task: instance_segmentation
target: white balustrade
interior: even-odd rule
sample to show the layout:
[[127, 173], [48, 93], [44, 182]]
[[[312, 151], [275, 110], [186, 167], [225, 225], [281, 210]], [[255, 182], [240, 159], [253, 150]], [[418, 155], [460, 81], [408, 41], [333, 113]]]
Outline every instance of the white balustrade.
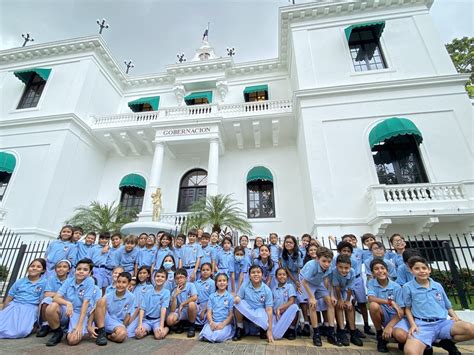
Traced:
[[381, 185], [384, 197], [386, 202], [405, 202], [428, 201], [441, 201], [465, 199], [461, 184], [408, 184], [406, 185]]
[[130, 125], [134, 124], [141, 125], [161, 119], [166, 119], [167, 117], [174, 118], [178, 116], [185, 117], [194, 117], [198, 116], [211, 117], [217, 115], [224, 117], [229, 117], [253, 115], [266, 114], [287, 113], [291, 113], [293, 109], [292, 100], [268, 100], [266, 101], [259, 101], [235, 104], [226, 104], [222, 105], [216, 104], [185, 106], [166, 108], [162, 108], [157, 111], [150, 111], [134, 113], [115, 114], [111, 115], [95, 116], [92, 125], [94, 127], [104, 127]]

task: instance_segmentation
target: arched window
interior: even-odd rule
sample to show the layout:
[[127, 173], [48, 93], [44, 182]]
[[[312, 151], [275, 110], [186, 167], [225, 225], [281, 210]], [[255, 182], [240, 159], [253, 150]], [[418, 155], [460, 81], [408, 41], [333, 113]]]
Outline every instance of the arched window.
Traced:
[[380, 185], [381, 184], [403, 184], [424, 183], [428, 182], [427, 176], [423, 165], [419, 151], [419, 145], [422, 141], [422, 136], [420, 132], [413, 122], [407, 119], [394, 117], [386, 120], [374, 127], [370, 133], [369, 138], [373, 157]]
[[16, 165], [16, 158], [11, 154], [4, 152], [0, 152], [0, 201], [2, 201], [14, 170]]
[[178, 204], [178, 212], [189, 212], [192, 204], [196, 201], [202, 198], [206, 198], [207, 182], [207, 171], [200, 169], [194, 169], [185, 174], [182, 179], [180, 185], [180, 190]]
[[121, 190], [120, 204], [122, 208], [131, 213], [135, 214], [140, 212], [142, 208], [145, 190], [146, 186], [146, 182], [144, 178], [137, 174], [130, 174], [123, 177], [119, 185], [119, 189]]
[[251, 169], [247, 176], [247, 212], [248, 218], [271, 218], [275, 217], [274, 194], [273, 181], [273, 177], [271, 173], [267, 168], [260, 166]]

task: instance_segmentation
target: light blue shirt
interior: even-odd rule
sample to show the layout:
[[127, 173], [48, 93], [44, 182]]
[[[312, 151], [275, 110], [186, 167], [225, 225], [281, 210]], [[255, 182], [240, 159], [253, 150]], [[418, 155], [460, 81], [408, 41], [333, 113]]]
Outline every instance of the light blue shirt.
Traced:
[[282, 305], [288, 302], [291, 296], [292, 297], [296, 297], [296, 292], [294, 287], [291, 283], [287, 282], [282, 286], [277, 286], [273, 288], [273, 298], [274, 306], [273, 304], [274, 310], [275, 310]]
[[356, 274], [356, 276], [361, 274], [362, 270], [361, 271], [363, 255], [363, 250], [359, 248], [355, 248], [354, 247], [353, 252], [351, 255], [351, 266], [354, 270]]
[[145, 266], [151, 267], [152, 264], [155, 260], [157, 251], [157, 247], [153, 245], [153, 247], [149, 249], [145, 247], [143, 248], [139, 248], [139, 253], [137, 258], [137, 262], [138, 268]]
[[137, 284], [134, 289], [133, 292], [133, 293], [135, 297], [135, 302], [137, 307], [140, 307], [141, 303], [146, 292], [150, 291], [148, 290], [153, 290], [153, 285], [149, 283], [143, 283], [141, 284]]
[[397, 270], [397, 277], [396, 281], [399, 285], [403, 286], [406, 283], [413, 280], [414, 278], [413, 274], [410, 271], [406, 264], [402, 264]]
[[178, 265], [179, 261], [180, 260], [182, 259], [183, 251], [184, 250], [183, 247], [179, 248], [177, 248], [175, 247], [173, 251], [174, 253], [174, 257], [176, 265]]
[[261, 259], [255, 259], [253, 264], [261, 267], [263, 271], [263, 281], [266, 283], [269, 277], [274, 277], [276, 269], [278, 268], [278, 264], [273, 263], [273, 266], [270, 271], [270, 263], [268, 262], [264, 264]]
[[112, 270], [112, 269], [120, 265], [120, 263], [117, 256], [118, 256], [119, 251], [120, 251], [125, 248], [124, 247], [123, 245], [119, 245], [117, 248], [111, 247], [110, 248], [108, 252], [107, 258], [105, 263], [107, 267], [108, 268]]
[[95, 307], [97, 302], [101, 299], [102, 295], [102, 290], [96, 285], [94, 285], [93, 293], [92, 294], [92, 298], [89, 303], [87, 313], [90, 314], [91, 312]]
[[232, 312], [234, 304], [234, 299], [232, 295], [227, 291], [226, 291], [221, 295], [216, 292], [212, 293], [209, 297], [208, 305], [208, 309], [212, 310], [213, 321], [217, 323], [223, 322], [228, 316], [230, 312]]
[[76, 277], [71, 277], [66, 280], [60, 288], [57, 293], [62, 296], [66, 300], [72, 303], [74, 312], [80, 313], [82, 305], [85, 300], [91, 301], [93, 297], [94, 291], [94, 282], [91, 276], [84, 279], [81, 283], [77, 284], [76, 281]]
[[282, 255], [281, 262], [282, 267], [286, 268], [293, 274], [299, 274], [300, 269], [303, 267], [304, 258], [303, 253], [301, 253], [298, 249], [298, 254], [296, 258], [292, 258], [294, 257], [288, 253], [288, 257], [287, 261]]
[[234, 263], [233, 267], [234, 275], [235, 280], [238, 281], [241, 273], [245, 273], [244, 274], [248, 273], [249, 266], [249, 262], [245, 255], [243, 259], [239, 261], [235, 260], [235, 255], [234, 257]]
[[403, 255], [398, 253], [394, 251], [390, 251], [386, 253], [386, 258], [390, 260], [394, 265], [397, 268], [404, 264], [403, 257]]
[[239, 298], [246, 301], [252, 309], [265, 308], [269, 307], [273, 307], [273, 298], [272, 293], [269, 287], [263, 282], [261, 284], [259, 288], [257, 289], [253, 286], [252, 282], [248, 282], [243, 285], [238, 292]]
[[64, 283], [67, 278], [66, 276], [66, 279], [62, 281], [58, 278], [56, 274], [51, 274], [47, 279], [46, 285], [44, 291], [47, 292], [57, 292], [59, 289]]
[[215, 292], [216, 289], [214, 280], [210, 278], [206, 279], [208, 280], [203, 281], [202, 279], [198, 279], [198, 280], [194, 282], [197, 291], [198, 297], [197, 303], [200, 304], [204, 304], [208, 302], [209, 296], [210, 294]]
[[76, 257], [73, 263], [73, 265], [76, 265], [78, 261], [89, 257], [89, 254], [91, 250], [95, 245], [93, 244], [88, 245], [81, 241], [78, 241], [76, 245]]
[[303, 256], [303, 260], [306, 256], [306, 248], [302, 246], [300, 246], [299, 249]]
[[[405, 307], [403, 296], [402, 287], [394, 281], [389, 280], [386, 287], [382, 287], [376, 279], [370, 279], [367, 285], [368, 290], [367, 295], [372, 296], [383, 299], [388, 300], [390, 299], [396, 303], [401, 307]], [[396, 313], [395, 309], [383, 303], [382, 307], [386, 309], [390, 313]]]
[[116, 287], [112, 284], [108, 286], [107, 287], [105, 291], [105, 294], [112, 293], [110, 292], [114, 292], [116, 291]]
[[189, 282], [186, 282], [185, 287], [182, 292], [181, 291], [177, 297], [177, 306], [186, 301], [190, 298], [195, 295], [198, 295], [196, 287], [193, 283]]
[[221, 250], [217, 256], [216, 261], [217, 266], [219, 274], [220, 273], [226, 273], [230, 278], [230, 273], [235, 271], [233, 270], [234, 262], [234, 256], [232, 250], [227, 251]]
[[196, 243], [192, 243], [194, 244], [187, 244], [182, 247], [182, 263], [183, 267], [188, 268], [194, 266], [199, 258], [202, 258], [203, 254], [202, 249], [200, 245]]
[[353, 285], [355, 280], [355, 271], [351, 268], [349, 272], [346, 276], [341, 275], [338, 271], [337, 268], [333, 269], [329, 277], [329, 279], [331, 283], [334, 287], [340, 287], [341, 291], [345, 291], [348, 289], [353, 289]]
[[176, 287], [176, 284], [174, 278], [174, 271], [168, 271], [167, 277], [167, 281], [165, 283], [164, 288], [168, 289], [170, 291], [170, 295], [173, 292]]
[[116, 253], [116, 257], [119, 265], [123, 267], [125, 272], [133, 273], [134, 271], [135, 264], [137, 260], [139, 253], [140, 253], [139, 248], [134, 247], [130, 252], [127, 252], [125, 248], [124, 248], [120, 250]]
[[211, 258], [212, 260], [216, 260], [218, 254], [222, 249], [223, 248], [219, 245], [218, 244], [216, 245], [209, 244], [209, 246], [211, 249]]
[[72, 261], [71, 259], [74, 259], [75, 255], [73, 255], [73, 245], [70, 241], [55, 240], [48, 245], [45, 255], [46, 255], [46, 260], [48, 264], [53, 266], [52, 270], [58, 261], [66, 259]]
[[270, 256], [273, 262], [274, 262], [277, 266], [280, 258], [281, 258], [282, 248], [277, 244], [269, 244], [270, 254]]
[[314, 286], [318, 286], [322, 285], [324, 278], [326, 278], [331, 274], [331, 269], [323, 271], [319, 264], [318, 260], [311, 260], [306, 263], [300, 273], [303, 279]]
[[213, 248], [209, 245], [208, 244], [205, 248], [201, 247], [202, 253], [200, 264], [201, 265], [205, 263], [211, 263], [213, 259]]
[[110, 248], [108, 252], [104, 253], [102, 252], [103, 246], [98, 244], [95, 245], [89, 249], [89, 256], [91, 260], [92, 260], [95, 267], [106, 266], [107, 259], [109, 256], [110, 250], [113, 248]]
[[47, 280], [43, 277], [33, 283], [27, 276], [16, 281], [8, 292], [8, 296], [13, 297], [14, 301], [23, 304], [31, 304], [38, 305], [43, 296]]
[[135, 297], [130, 291], [126, 290], [124, 295], [120, 297], [114, 292], [109, 293], [105, 295], [106, 299], [107, 307], [107, 313], [112, 317], [122, 322], [123, 322], [127, 315], [131, 315], [135, 310], [136, 307], [135, 302]]
[[170, 302], [170, 292], [167, 288], [162, 288], [159, 292], [153, 288], [144, 294], [141, 305], [141, 309], [143, 309], [145, 317], [149, 319], [159, 319], [161, 316], [161, 312], [162, 308], [168, 309]]
[[447, 310], [453, 307], [452, 306], [442, 286], [430, 278], [429, 281], [430, 283], [428, 288], [421, 286], [415, 279], [407, 283], [402, 287], [405, 306], [411, 308], [413, 316], [417, 318], [434, 319], [446, 319], [448, 314]]
[[[387, 260], [384, 256], [383, 261], [387, 264], [389, 277], [392, 279], [396, 279], [397, 275], [397, 271], [393, 263], [388, 259]], [[366, 273], [366, 275], [370, 275], [371, 277], [372, 273], [370, 268], [370, 264], [374, 258], [371, 256], [371, 257], [366, 259], [364, 262]]]

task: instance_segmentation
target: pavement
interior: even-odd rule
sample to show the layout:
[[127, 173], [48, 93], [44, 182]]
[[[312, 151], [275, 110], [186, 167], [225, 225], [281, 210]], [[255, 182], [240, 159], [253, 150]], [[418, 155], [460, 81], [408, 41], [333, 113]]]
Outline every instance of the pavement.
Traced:
[[[353, 345], [346, 347], [336, 347], [325, 343], [323, 338], [323, 348], [314, 347], [310, 338], [298, 338], [292, 341], [286, 340], [275, 341], [272, 345], [256, 337], [248, 336], [237, 342], [229, 341], [218, 344], [213, 344], [199, 341], [197, 336], [193, 339], [186, 338], [186, 334], [171, 334], [166, 339], [157, 341], [151, 335], [141, 340], [129, 339], [120, 345], [109, 341], [107, 346], [99, 347], [92, 340], [85, 338], [78, 346], [67, 346], [64, 340], [55, 347], [46, 347], [45, 344], [50, 335], [45, 338], [36, 338], [34, 335], [26, 338], [13, 340], [5, 339], [0, 340], [0, 354], [42, 354], [46, 355], [63, 354], [78, 354], [82, 355], [109, 354], [117, 355], [124, 354], [144, 355], [149, 354], [163, 354], [167, 355], [178, 354], [206, 354], [271, 355], [336, 354], [350, 354], [377, 355], [375, 337], [364, 338], [364, 347], [357, 347]], [[463, 355], [474, 354], [474, 342], [457, 344]], [[389, 344], [390, 354], [402, 354], [394, 343]], [[447, 354], [443, 349], [434, 348], [436, 355]]]

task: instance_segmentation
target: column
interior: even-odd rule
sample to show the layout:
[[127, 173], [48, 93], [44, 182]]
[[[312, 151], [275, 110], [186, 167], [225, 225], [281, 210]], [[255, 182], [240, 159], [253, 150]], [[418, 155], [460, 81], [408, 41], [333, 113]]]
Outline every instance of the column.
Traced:
[[143, 207], [141, 212], [149, 212], [153, 210], [151, 195], [160, 185], [161, 175], [163, 165], [164, 151], [164, 143], [158, 140], [155, 144], [155, 148], [152, 163], [149, 182], [145, 192]]
[[207, 189], [207, 196], [213, 196], [218, 194], [218, 179], [219, 157], [219, 138], [211, 138], [210, 140], [208, 168]]

